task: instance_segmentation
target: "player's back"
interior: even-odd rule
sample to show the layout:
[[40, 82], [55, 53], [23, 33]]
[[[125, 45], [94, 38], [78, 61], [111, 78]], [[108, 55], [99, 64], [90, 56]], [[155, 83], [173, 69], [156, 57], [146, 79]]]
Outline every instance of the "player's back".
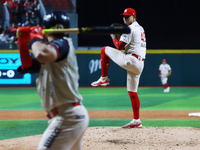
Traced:
[[[66, 44], [67, 41], [69, 45], [69, 51], [67, 57], [60, 61], [56, 62], [47, 63], [43, 65], [41, 69], [40, 74], [37, 80], [37, 84], [38, 92], [42, 100], [42, 104], [44, 109], [47, 111], [51, 110], [51, 109], [56, 107], [65, 103], [71, 103], [78, 102], [82, 100], [82, 96], [79, 94], [78, 89], [79, 86], [78, 83], [79, 78], [77, 61], [75, 53], [75, 50], [71, 39], [67, 38], [68, 39], [64, 39], [64, 44]], [[63, 45], [64, 48], [65, 46], [66, 45]]]

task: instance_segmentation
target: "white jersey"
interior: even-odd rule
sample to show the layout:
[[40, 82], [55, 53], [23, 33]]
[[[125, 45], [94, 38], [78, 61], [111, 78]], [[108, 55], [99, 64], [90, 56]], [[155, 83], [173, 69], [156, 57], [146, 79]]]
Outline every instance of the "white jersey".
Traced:
[[127, 34], [122, 34], [121, 38], [120, 36], [120, 41], [122, 41], [128, 44], [125, 45], [125, 53], [127, 54], [132, 53], [130, 54], [135, 54], [143, 58], [145, 58], [146, 54], [146, 41], [145, 32], [142, 26], [139, 25], [138, 22], [134, 22], [130, 25], [129, 26], [131, 30], [131, 33]]
[[[45, 111], [47, 111], [47, 112], [56, 107], [66, 103], [73, 103], [82, 101], [82, 96], [79, 94], [78, 89], [79, 85], [78, 84], [79, 77], [78, 72], [78, 67], [75, 52], [75, 50], [71, 39], [68, 38], [63, 40], [64, 42], [68, 41], [69, 47], [69, 52], [67, 56], [67, 57], [60, 61], [56, 62], [47, 63], [43, 64], [40, 71], [39, 76], [37, 79], [37, 89], [42, 101], [42, 105]], [[60, 44], [62, 45], [62, 41]]]
[[167, 76], [167, 75], [171, 69], [170, 65], [168, 64], [161, 64], [159, 67], [159, 71], [161, 72], [161, 76]]

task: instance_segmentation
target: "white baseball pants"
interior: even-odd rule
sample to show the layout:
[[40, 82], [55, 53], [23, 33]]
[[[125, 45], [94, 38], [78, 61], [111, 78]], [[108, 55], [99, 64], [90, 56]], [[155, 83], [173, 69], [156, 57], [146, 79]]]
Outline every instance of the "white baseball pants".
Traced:
[[161, 81], [162, 85], [165, 85], [167, 83], [168, 77], [167, 79], [166, 75], [162, 76], [161, 77]]
[[68, 105], [66, 110], [66, 105], [62, 105], [62, 106], [57, 107], [59, 114], [49, 120], [48, 124], [49, 124], [47, 128], [43, 134], [37, 150], [81, 150], [82, 146], [82, 140], [84, 133], [86, 130], [88, 126], [89, 122], [89, 116], [87, 111], [83, 105], [78, 106], [74, 107]]
[[143, 70], [144, 66], [144, 61], [140, 60], [139, 60], [131, 54], [126, 54], [117, 49], [107, 46], [105, 50], [106, 55], [111, 59], [117, 64], [121, 67], [127, 70], [127, 91], [137, 92], [138, 87], [139, 83], [140, 76]]

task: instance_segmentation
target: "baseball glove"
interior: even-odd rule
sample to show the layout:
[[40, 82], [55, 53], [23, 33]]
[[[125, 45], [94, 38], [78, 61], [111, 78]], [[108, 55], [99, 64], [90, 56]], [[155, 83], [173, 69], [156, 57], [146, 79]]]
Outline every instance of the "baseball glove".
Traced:
[[167, 78], [171, 76], [171, 73], [168, 73], [167, 76]]
[[[111, 27], [118, 26], [124, 26], [122, 24], [118, 23], [113, 23], [112, 25], [111, 23]], [[117, 37], [117, 40], [119, 40], [121, 36], [121, 34], [113, 34], [116, 39]]]

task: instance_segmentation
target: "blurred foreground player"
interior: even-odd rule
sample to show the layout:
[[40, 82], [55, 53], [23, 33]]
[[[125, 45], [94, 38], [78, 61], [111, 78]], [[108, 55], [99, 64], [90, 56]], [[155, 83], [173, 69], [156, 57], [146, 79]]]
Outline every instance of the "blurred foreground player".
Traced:
[[162, 64], [160, 64], [159, 69], [159, 77], [161, 78], [161, 82], [164, 88], [164, 91], [162, 92], [166, 93], [170, 91], [170, 88], [167, 81], [168, 81], [168, 77], [170, 77], [172, 72], [170, 65], [166, 63], [166, 59], [163, 59], [162, 62]]
[[[22, 65], [17, 69], [22, 73], [35, 73], [40, 72], [36, 82], [38, 92], [41, 98], [42, 105], [44, 109], [47, 113], [47, 117], [51, 120], [48, 121], [48, 126], [43, 134], [38, 147], [38, 150], [82, 150], [82, 139], [85, 132], [88, 126], [89, 122], [89, 118], [88, 113], [85, 107], [81, 104], [82, 98], [78, 91], [79, 84], [78, 83], [79, 76], [78, 71], [77, 61], [73, 44], [71, 39], [64, 34], [46, 34], [48, 44], [37, 41], [32, 44], [32, 48], [33, 54], [35, 58], [32, 58], [29, 54], [28, 46], [28, 42], [34, 38], [43, 39], [42, 31], [41, 27], [35, 27], [32, 28], [28, 27], [19, 27], [19, 28], [17, 33], [19, 37], [19, 48]], [[69, 28], [70, 23], [69, 18], [64, 12], [60, 11], [52, 11], [44, 16], [43, 22], [44, 28]]]
[[[116, 48], [111, 48], [113, 47], [106, 46], [101, 49], [101, 67], [102, 71], [101, 76], [97, 81], [91, 83], [92, 86], [105, 86], [109, 85], [109, 81], [107, 73], [108, 73], [109, 63], [110, 59], [111, 59], [117, 64], [121, 67], [127, 70], [127, 90], [132, 104], [133, 114], [133, 120], [129, 123], [121, 127], [124, 128], [140, 128], [143, 126], [142, 125], [139, 114], [140, 105], [140, 101], [137, 93], [139, 82], [140, 77], [143, 70], [144, 65], [144, 61], [146, 54], [146, 43], [145, 32], [142, 26], [140, 26], [136, 20], [136, 14], [135, 10], [131, 8], [126, 8], [122, 14], [124, 23], [129, 26], [131, 30], [131, 34], [122, 34], [118, 40], [119, 35], [115, 35], [111, 34], [111, 37]], [[124, 49], [125, 47], [125, 52], [119, 51], [123, 49]]]

